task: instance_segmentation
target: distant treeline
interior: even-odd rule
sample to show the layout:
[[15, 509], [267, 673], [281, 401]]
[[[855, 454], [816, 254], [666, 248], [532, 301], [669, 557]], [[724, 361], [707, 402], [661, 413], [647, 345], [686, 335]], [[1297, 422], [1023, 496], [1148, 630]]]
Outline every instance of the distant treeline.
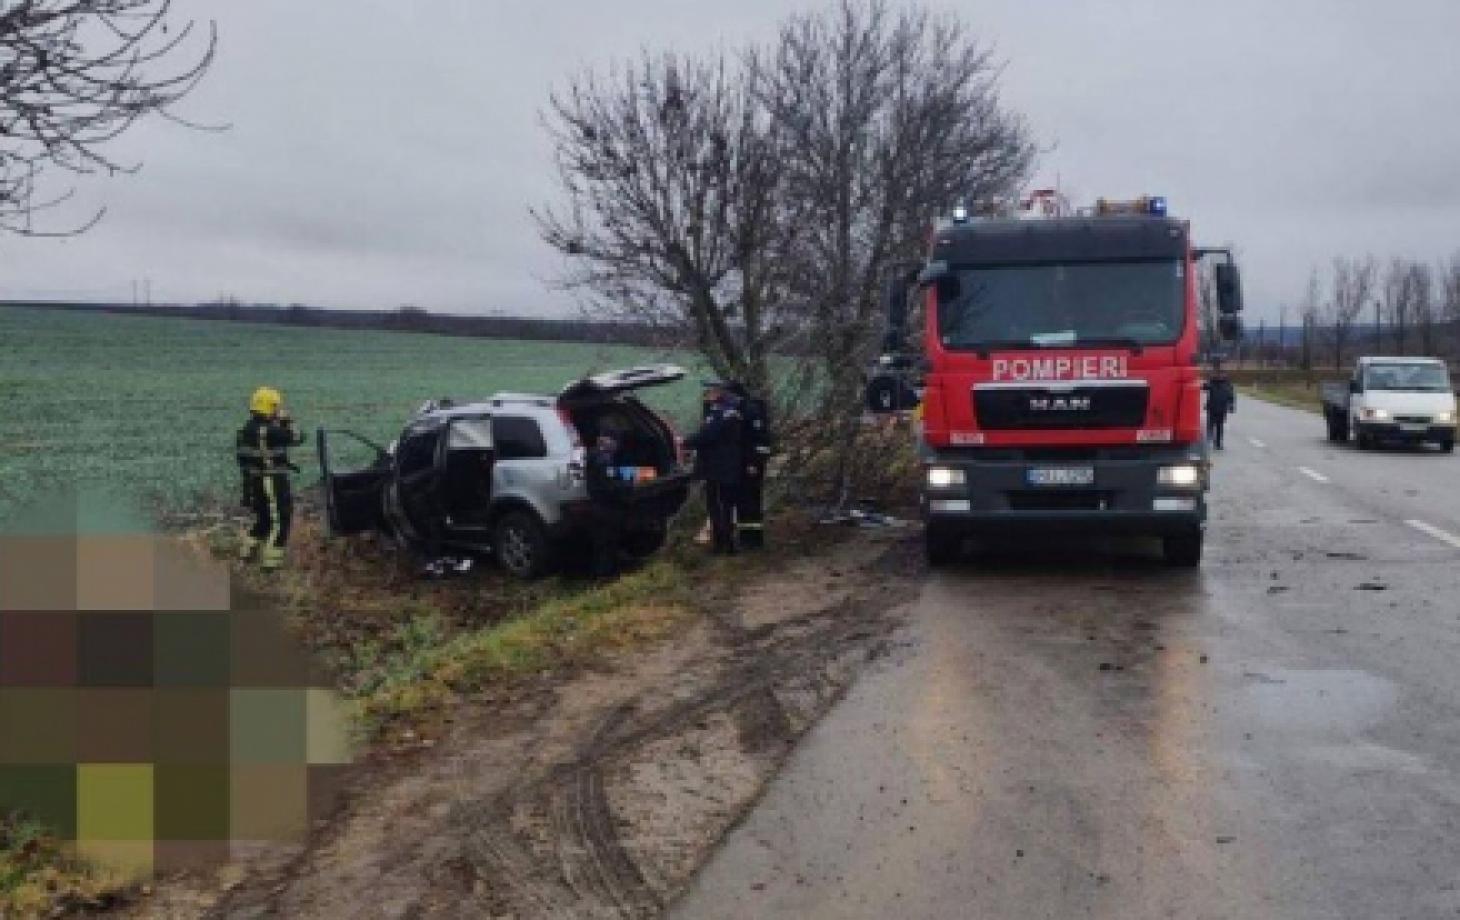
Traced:
[[541, 319], [498, 316], [475, 316], [432, 313], [412, 306], [390, 311], [339, 310], [298, 305], [247, 304], [228, 301], [187, 305], [141, 305], [101, 302], [53, 301], [0, 301], [0, 305], [86, 312], [99, 312], [342, 329], [402, 331], [469, 337], [668, 347], [675, 345], [664, 332], [640, 324], [569, 319]]

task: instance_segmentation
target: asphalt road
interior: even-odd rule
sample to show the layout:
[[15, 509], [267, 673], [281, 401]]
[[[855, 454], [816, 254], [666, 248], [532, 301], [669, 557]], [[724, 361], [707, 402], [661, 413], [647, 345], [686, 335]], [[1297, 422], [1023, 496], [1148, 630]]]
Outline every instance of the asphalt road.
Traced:
[[1143, 545], [1025, 547], [971, 558], [962, 566], [929, 576], [901, 645], [864, 677], [802, 744], [758, 807], [725, 843], [671, 914], [678, 918], [1244, 918], [1460, 918], [1460, 457], [1418, 452], [1365, 453], [1326, 444], [1321, 417], [1244, 399], [1218, 458], [1206, 563], [1200, 573], [1167, 572]]

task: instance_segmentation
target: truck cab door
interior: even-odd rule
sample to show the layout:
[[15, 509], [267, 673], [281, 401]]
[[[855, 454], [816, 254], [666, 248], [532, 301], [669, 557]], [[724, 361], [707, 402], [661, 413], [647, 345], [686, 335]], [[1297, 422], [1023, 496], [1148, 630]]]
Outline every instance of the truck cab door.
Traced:
[[[353, 432], [320, 428], [317, 432], [317, 446], [330, 536], [358, 533], [383, 525], [383, 491], [391, 472], [386, 452], [377, 444]], [[351, 463], [342, 459], [351, 454], [358, 455], [362, 446], [370, 452], [371, 459], [365, 463]], [[331, 452], [334, 447], [341, 448], [339, 456]]]

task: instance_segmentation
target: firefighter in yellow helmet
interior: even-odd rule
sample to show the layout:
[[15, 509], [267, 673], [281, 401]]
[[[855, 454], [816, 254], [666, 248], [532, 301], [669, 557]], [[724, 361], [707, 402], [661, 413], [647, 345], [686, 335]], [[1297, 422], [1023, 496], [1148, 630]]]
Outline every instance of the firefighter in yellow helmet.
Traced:
[[250, 399], [250, 418], [237, 433], [236, 454], [242, 478], [242, 502], [254, 515], [254, 525], [245, 538], [240, 554], [241, 561], [251, 561], [256, 557], [265, 571], [282, 566], [292, 518], [292, 493], [289, 473], [299, 471], [289, 460], [287, 448], [303, 444], [303, 436], [296, 431], [278, 390], [268, 387], [259, 387]]

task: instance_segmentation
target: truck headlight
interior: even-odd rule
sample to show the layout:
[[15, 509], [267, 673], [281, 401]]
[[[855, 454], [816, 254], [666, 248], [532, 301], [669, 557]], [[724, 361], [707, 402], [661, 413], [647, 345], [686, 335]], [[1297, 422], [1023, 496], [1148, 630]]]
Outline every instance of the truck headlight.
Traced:
[[1165, 466], [1158, 468], [1158, 485], [1179, 488], [1192, 488], [1198, 486], [1201, 481], [1201, 470], [1194, 464], [1180, 464], [1182, 465]]
[[1440, 412], [1435, 415], [1434, 423], [1444, 425], [1452, 425], [1456, 423], [1456, 412], [1452, 410]]
[[961, 469], [938, 467], [928, 467], [927, 472], [927, 484], [933, 488], [944, 488], [964, 485], [966, 481], [965, 471]]
[[1387, 410], [1376, 408], [1362, 408], [1359, 414], [1361, 420], [1370, 421], [1386, 421], [1391, 417]]

